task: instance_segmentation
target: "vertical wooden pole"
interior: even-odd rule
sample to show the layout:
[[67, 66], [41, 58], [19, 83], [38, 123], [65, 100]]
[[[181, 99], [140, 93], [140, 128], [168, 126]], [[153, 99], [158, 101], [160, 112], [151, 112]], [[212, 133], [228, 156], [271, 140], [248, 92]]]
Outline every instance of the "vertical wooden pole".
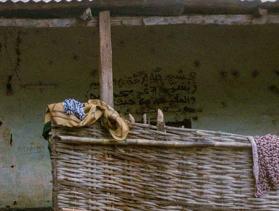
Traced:
[[113, 107], [113, 83], [112, 62], [112, 54], [111, 33], [110, 12], [108, 11], [101, 11], [99, 14], [99, 26], [100, 48], [100, 62], [99, 71], [100, 93], [100, 98], [109, 105]]

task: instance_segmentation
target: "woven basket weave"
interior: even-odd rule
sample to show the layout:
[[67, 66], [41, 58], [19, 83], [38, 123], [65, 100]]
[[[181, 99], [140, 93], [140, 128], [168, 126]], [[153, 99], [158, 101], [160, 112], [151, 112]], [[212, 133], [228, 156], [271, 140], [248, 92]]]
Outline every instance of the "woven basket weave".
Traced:
[[233, 134], [219, 132], [188, 129], [172, 127], [164, 127], [165, 131], [159, 131], [156, 126], [135, 123], [126, 141], [118, 142], [111, 140], [109, 134], [101, 127], [74, 129], [56, 127], [52, 129], [51, 141], [53, 173], [53, 196], [54, 210], [156, 210], [160, 211], [173, 210], [279, 210], [279, 191], [274, 191], [266, 194], [261, 198], [254, 198], [255, 184], [252, 172], [252, 158], [251, 147], [247, 137]]

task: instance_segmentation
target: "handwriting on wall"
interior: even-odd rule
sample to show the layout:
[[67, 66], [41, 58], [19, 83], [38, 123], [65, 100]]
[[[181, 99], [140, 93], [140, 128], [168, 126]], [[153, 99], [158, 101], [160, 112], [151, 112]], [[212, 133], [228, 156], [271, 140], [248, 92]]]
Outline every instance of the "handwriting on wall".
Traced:
[[[154, 113], [157, 108], [161, 108], [166, 112], [174, 113], [178, 115], [184, 114], [195, 113], [198, 111], [195, 107], [196, 99], [195, 95], [197, 90], [196, 73], [194, 72], [190, 72], [186, 73], [182, 70], [170, 73], [163, 73], [159, 67], [151, 72], [140, 71], [138, 72], [132, 73], [123, 77], [115, 78], [118, 76], [115, 76], [114, 83], [114, 103], [116, 108], [125, 113], [131, 113], [136, 115], [140, 115], [144, 113]], [[98, 98], [97, 89], [98, 91], [98, 83], [92, 83], [90, 86], [90, 91], [88, 97], [93, 98]]]

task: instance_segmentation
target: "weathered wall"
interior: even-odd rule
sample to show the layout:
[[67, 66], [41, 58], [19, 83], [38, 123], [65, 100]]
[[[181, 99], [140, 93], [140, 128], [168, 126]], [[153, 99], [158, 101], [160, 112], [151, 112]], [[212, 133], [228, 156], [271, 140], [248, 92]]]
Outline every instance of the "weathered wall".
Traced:
[[[279, 117], [278, 105], [279, 99], [279, 28], [274, 26], [241, 26], [232, 27], [210, 26], [166, 26], [147, 28], [113, 28], [113, 60], [115, 87], [115, 105], [123, 114], [130, 113], [134, 114], [139, 122], [142, 113], [146, 111], [153, 122], [155, 110], [158, 106], [165, 111], [167, 121], [171, 123], [176, 122], [187, 125], [192, 121], [192, 127], [199, 128], [221, 130], [246, 134], [278, 133]], [[46, 141], [41, 138], [43, 116], [45, 107], [48, 103], [61, 101], [68, 97], [74, 97], [83, 101], [90, 97], [98, 97], [98, 33], [92, 29], [29, 29], [23, 30], [1, 28], [0, 33], [0, 173], [0, 207], [42, 207], [51, 205], [51, 170]]]

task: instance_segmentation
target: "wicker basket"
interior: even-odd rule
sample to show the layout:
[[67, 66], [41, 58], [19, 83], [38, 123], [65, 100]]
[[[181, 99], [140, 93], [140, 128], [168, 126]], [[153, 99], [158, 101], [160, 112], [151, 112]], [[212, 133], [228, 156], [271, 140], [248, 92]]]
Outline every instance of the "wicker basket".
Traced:
[[135, 123], [126, 142], [117, 142], [112, 140], [105, 130], [99, 127], [76, 129], [71, 129], [55, 127], [52, 131], [51, 141], [53, 173], [53, 201], [55, 210], [165, 210], [279, 210], [279, 191], [270, 192], [261, 198], [254, 198], [255, 188], [252, 170], [252, 158], [251, 147], [247, 137], [238, 135], [219, 132], [188, 129], [172, 127], [164, 127], [164, 131], [158, 130], [156, 126]]

